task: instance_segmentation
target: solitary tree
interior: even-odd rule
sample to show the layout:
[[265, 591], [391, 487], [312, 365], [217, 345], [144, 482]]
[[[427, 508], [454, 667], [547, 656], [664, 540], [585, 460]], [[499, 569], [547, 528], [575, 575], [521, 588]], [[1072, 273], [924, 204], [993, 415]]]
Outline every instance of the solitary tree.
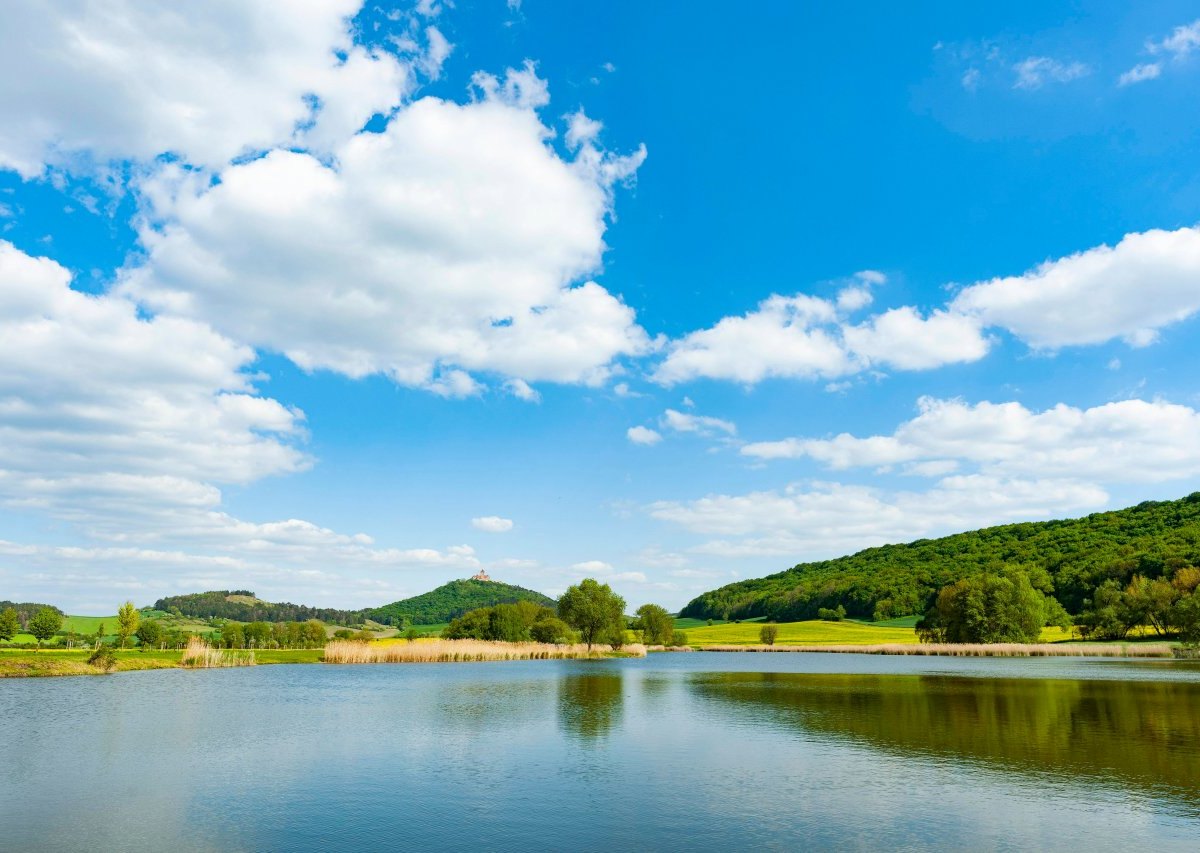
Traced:
[[162, 640], [162, 629], [159, 623], [154, 620], [147, 619], [140, 624], [135, 633], [143, 650], [158, 646]]
[[39, 650], [42, 643], [54, 636], [61, 629], [63, 622], [62, 615], [54, 609], [47, 607], [43, 607], [28, 621], [28, 629], [38, 642]]
[[577, 585], [569, 587], [558, 600], [558, 610], [560, 618], [580, 632], [582, 641], [587, 644], [589, 651], [594, 643], [612, 635], [614, 628], [624, 628], [624, 599], [612, 591], [610, 587], [588, 577]]
[[774, 645], [778, 635], [778, 629], [777, 625], [768, 623], [763, 626], [760, 630], [760, 641], [766, 645]]
[[140, 615], [131, 601], [126, 601], [118, 610], [118, 629], [117, 633], [120, 647], [124, 649], [130, 637], [137, 631], [140, 619]]
[[636, 611], [638, 622], [637, 626], [642, 630], [644, 642], [651, 645], [667, 645], [671, 643], [674, 632], [674, 619], [663, 607], [653, 604], [645, 604]]
[[18, 632], [19, 628], [19, 619], [16, 611], [13, 607], [9, 607], [0, 612], [0, 640], [5, 641], [11, 640]]

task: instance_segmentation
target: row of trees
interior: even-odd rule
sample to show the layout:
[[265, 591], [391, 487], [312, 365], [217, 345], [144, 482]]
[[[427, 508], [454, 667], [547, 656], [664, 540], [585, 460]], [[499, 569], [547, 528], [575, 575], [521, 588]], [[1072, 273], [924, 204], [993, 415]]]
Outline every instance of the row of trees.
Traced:
[[1176, 635], [1187, 642], [1200, 642], [1200, 568], [1186, 567], [1176, 571], [1173, 577], [1150, 579], [1136, 574], [1124, 588], [1113, 579], [1100, 585], [1091, 599], [1085, 601], [1083, 611], [1074, 621], [1084, 635], [1095, 639], [1122, 639], [1140, 628], [1149, 628], [1160, 636]]
[[529, 601], [478, 608], [453, 619], [441, 635], [448, 639], [476, 639], [514, 642], [533, 641], [560, 644], [583, 642], [590, 648], [595, 644], [606, 643], [617, 649], [626, 643], [628, 630], [639, 631], [646, 644], [686, 645], [686, 634], [674, 630], [674, 619], [662, 606], [647, 604], [639, 608], [632, 624], [625, 617], [625, 601], [607, 585], [589, 578], [567, 589], [558, 600], [554, 609]]
[[320, 621], [313, 618], [304, 622], [290, 622], [270, 623], [261, 621], [244, 624], [233, 622], [226, 623], [221, 630], [220, 645], [228, 649], [320, 648], [325, 645], [327, 637], [326, 626]]

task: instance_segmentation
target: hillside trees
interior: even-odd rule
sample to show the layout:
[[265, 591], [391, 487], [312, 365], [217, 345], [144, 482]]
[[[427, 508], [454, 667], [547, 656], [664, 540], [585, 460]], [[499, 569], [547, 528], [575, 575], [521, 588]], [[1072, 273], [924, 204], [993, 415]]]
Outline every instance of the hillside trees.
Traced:
[[923, 642], [972, 643], [1029, 643], [1038, 641], [1042, 628], [1048, 624], [1070, 625], [1068, 617], [1057, 601], [1035, 588], [1027, 574], [1018, 570], [1005, 569], [996, 573], [988, 572], [963, 579], [940, 590], [934, 604], [917, 625], [917, 631]]

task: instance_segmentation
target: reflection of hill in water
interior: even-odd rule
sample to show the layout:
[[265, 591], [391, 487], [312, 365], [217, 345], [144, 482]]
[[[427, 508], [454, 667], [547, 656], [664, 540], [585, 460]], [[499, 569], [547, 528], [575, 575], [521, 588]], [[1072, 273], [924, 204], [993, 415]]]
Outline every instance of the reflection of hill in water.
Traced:
[[613, 670], [566, 676], [558, 682], [558, 715], [561, 726], [569, 734], [585, 740], [595, 739], [607, 735], [614, 725], [619, 724], [622, 714], [623, 686], [621, 672]]
[[697, 696], [760, 712], [769, 724], [840, 736], [891, 751], [955, 760], [979, 761], [1039, 775], [1113, 779], [1181, 798], [1193, 807], [1200, 806], [1200, 684], [1177, 682], [1097, 681], [1025, 679], [991, 679], [942, 676], [819, 675], [780, 673], [708, 673], [695, 675], [688, 683]]

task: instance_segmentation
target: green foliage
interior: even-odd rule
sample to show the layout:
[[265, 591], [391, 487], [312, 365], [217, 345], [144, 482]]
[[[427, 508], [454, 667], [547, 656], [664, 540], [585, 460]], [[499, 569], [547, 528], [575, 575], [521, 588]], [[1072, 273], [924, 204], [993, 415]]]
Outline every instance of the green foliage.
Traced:
[[611, 632], [618, 626], [623, 632], [625, 601], [606, 584], [601, 584], [594, 579], [586, 578], [578, 585], [569, 587], [558, 600], [558, 614], [561, 619], [580, 632], [581, 639], [588, 647], [611, 636]]
[[537, 642], [564, 645], [572, 644], [577, 642], [577, 636], [565, 622], [551, 615], [540, 620], [530, 627], [531, 639]]
[[117, 634], [119, 646], [124, 649], [130, 637], [134, 635], [137, 630], [140, 620], [140, 615], [131, 601], [126, 601], [118, 610], [117, 619], [118, 623]]
[[156, 647], [162, 642], [163, 636], [163, 630], [160, 624], [154, 620], [147, 619], [142, 621], [135, 632], [135, 634], [143, 650]]
[[349, 629], [338, 629], [333, 633], [333, 638], [339, 640], [350, 640], [354, 638], [355, 632]]
[[303, 621], [313, 619], [331, 623], [357, 625], [363, 620], [363, 612], [311, 607], [289, 603], [272, 603], [257, 599], [252, 592], [245, 590], [220, 590], [162, 598], [155, 602], [154, 609], [200, 619], [218, 618], [244, 622], [276, 622]]
[[41, 644], [55, 635], [62, 628], [63, 616], [59, 610], [49, 607], [44, 607], [39, 610], [28, 620], [27, 631], [36, 638], [40, 649]]
[[[519, 601], [515, 603], [506, 603], [470, 611], [452, 620], [442, 634], [445, 639], [471, 639], [513, 642], [524, 642], [533, 639], [534, 627], [550, 620], [556, 621], [553, 610], [530, 601]], [[549, 628], [540, 629], [539, 634], [551, 633]]]
[[1190, 603], [1200, 585], [1200, 570], [1188, 566], [1177, 571], [1172, 579], [1158, 578], [1151, 580], [1136, 574], [1123, 589], [1115, 580], [1107, 580], [1096, 589], [1091, 599], [1085, 600], [1083, 611], [1076, 621], [1085, 636], [1096, 639], [1123, 639], [1136, 628], [1146, 625], [1161, 637], [1178, 632], [1182, 638], [1188, 636], [1192, 627]]
[[686, 647], [689, 643], [688, 636], [686, 632], [679, 630], [673, 632], [670, 645], [677, 647]]
[[840, 604], [835, 609], [826, 608], [819, 608], [817, 612], [818, 618], [824, 621], [840, 621], [846, 617], [846, 611], [844, 606]]
[[684, 607], [679, 616], [723, 620], [761, 616], [785, 622], [813, 618], [820, 608], [845, 607], [849, 617], [884, 620], [927, 611], [941, 589], [965, 578], [1010, 567], [1026, 573], [1035, 589], [1052, 593], [1068, 613], [1079, 613], [1104, 581], [1112, 580], [1122, 589], [1137, 575], [1151, 580], [1169, 577], [1179, 569], [1200, 565], [1200, 491], [1178, 501], [1144, 503], [1130, 508], [1076, 519], [1007, 525], [935, 539], [868, 549], [847, 557], [798, 565], [786, 571], [758, 579], [742, 581], [702, 594]]
[[364, 612], [367, 617], [386, 625], [401, 625], [406, 619], [409, 624], [422, 625], [448, 622], [473, 610], [481, 608], [526, 601], [543, 606], [553, 606], [553, 600], [538, 592], [520, 587], [497, 582], [468, 579], [453, 581], [424, 594]]
[[761, 627], [759, 634], [760, 642], [766, 645], [774, 645], [778, 636], [778, 626], [769, 622]]
[[65, 617], [60, 609], [51, 605], [33, 602], [16, 602], [5, 600], [0, 600], [0, 610], [13, 609], [17, 615], [20, 627], [18, 634], [27, 630], [29, 620], [39, 611], [47, 608], [57, 612]]
[[1028, 575], [1018, 570], [1006, 570], [998, 574], [986, 573], [962, 579], [944, 588], [939, 592], [934, 605], [916, 627], [923, 642], [973, 643], [1036, 643], [1048, 619], [1056, 617], [1061, 608], [1052, 608], [1046, 595], [1033, 587]]
[[643, 642], [650, 645], [666, 645], [670, 644], [674, 630], [674, 619], [663, 607], [652, 604], [645, 604], [636, 611], [637, 619], [633, 628], [642, 632]]
[[9, 641], [17, 634], [20, 628], [20, 624], [17, 612], [15, 608], [10, 606], [3, 609], [0, 613], [0, 641]]
[[88, 656], [87, 661], [91, 665], [110, 673], [117, 666], [117, 656], [112, 647], [106, 644], [101, 644]]

